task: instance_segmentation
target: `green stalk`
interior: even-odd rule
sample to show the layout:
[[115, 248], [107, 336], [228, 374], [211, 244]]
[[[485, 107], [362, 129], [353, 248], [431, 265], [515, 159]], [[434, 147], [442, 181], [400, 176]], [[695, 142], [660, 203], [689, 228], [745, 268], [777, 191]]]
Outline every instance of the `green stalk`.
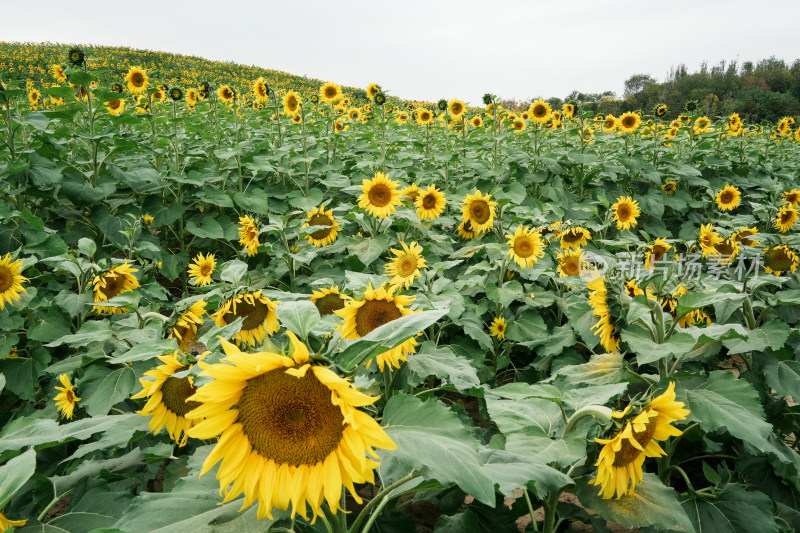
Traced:
[[[386, 499], [390, 493], [407, 482], [420, 476], [420, 473], [412, 471], [404, 477], [385, 487], [364, 507], [354, 522], [352, 526], [348, 529], [348, 533], [356, 533], [361, 525], [364, 521], [369, 513], [375, 508], [381, 505], [382, 500]], [[379, 514], [376, 510], [375, 517]], [[370, 522], [367, 526], [371, 526], [372, 522]], [[365, 526], [364, 533], [367, 529]]]

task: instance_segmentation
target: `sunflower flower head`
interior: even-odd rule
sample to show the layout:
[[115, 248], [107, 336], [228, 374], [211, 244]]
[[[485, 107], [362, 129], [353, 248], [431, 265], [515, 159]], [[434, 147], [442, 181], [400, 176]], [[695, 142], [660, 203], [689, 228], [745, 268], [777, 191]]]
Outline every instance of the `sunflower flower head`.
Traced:
[[239, 236], [239, 243], [245, 247], [249, 256], [255, 256], [260, 245], [258, 237], [260, 230], [254, 219], [249, 216], [239, 217], [239, 226], [238, 230]]
[[124, 80], [127, 82], [129, 92], [134, 95], [138, 95], [146, 92], [149, 85], [149, 79], [145, 70], [137, 66], [131, 66]]
[[238, 318], [244, 318], [239, 332], [234, 335], [234, 339], [244, 344], [252, 346], [262, 343], [267, 335], [272, 335], [280, 329], [276, 308], [281, 302], [271, 300], [262, 294], [262, 290], [240, 294], [225, 301], [218, 311], [212, 317], [218, 326], [224, 326], [234, 322]]
[[313, 291], [310, 298], [322, 316], [331, 315], [336, 311], [344, 308], [346, 304], [353, 300], [348, 295], [342, 294], [337, 286], [331, 286], [331, 287]]
[[61, 387], [56, 386], [55, 389], [60, 392], [54, 398], [56, 406], [58, 410], [64, 418], [71, 420], [74, 414], [74, 410], [77, 404], [82, 399], [77, 396], [74, 388], [67, 374], [59, 374], [59, 380], [62, 385]]
[[505, 235], [508, 240], [508, 249], [507, 253], [515, 262], [521, 268], [531, 268], [544, 254], [544, 244], [540, 234], [533, 228], [518, 226], [513, 234], [507, 234]]
[[732, 211], [741, 204], [741, 193], [738, 188], [727, 183], [724, 188], [716, 193], [716, 203], [718, 208], [723, 211]]
[[323, 204], [307, 213], [307, 218], [302, 227], [321, 227], [305, 236], [308, 242], [316, 247], [323, 247], [333, 243], [336, 239], [340, 228], [331, 210], [326, 211]]
[[491, 200], [491, 194], [484, 195], [481, 191], [476, 190], [475, 193], [466, 196], [463, 201], [462, 214], [463, 220], [468, 221], [474, 233], [479, 234], [491, 229], [494, 225], [496, 202]]
[[438, 189], [433, 185], [429, 185], [426, 189], [420, 190], [415, 201], [415, 205], [417, 209], [417, 214], [420, 220], [433, 220], [442, 214], [446, 205], [446, 200], [444, 192]]
[[491, 336], [495, 337], [499, 340], [505, 340], [505, 334], [507, 326], [507, 323], [504, 317], [500, 316], [494, 318], [489, 328]]
[[618, 198], [616, 203], [612, 205], [612, 210], [614, 214], [613, 219], [616, 223], [617, 230], [628, 230], [637, 226], [637, 218], [641, 213], [638, 202], [628, 196]]
[[780, 207], [776, 216], [774, 227], [782, 233], [785, 233], [789, 231], [794, 227], [798, 220], [798, 208], [789, 203]]
[[373, 217], [384, 219], [396, 211], [396, 207], [400, 205], [402, 194], [398, 191], [399, 183], [390, 179], [382, 173], [376, 172], [372, 180], [364, 179], [362, 183], [362, 193], [359, 197], [359, 207], [366, 209]]
[[187, 310], [181, 313], [170, 330], [168, 338], [173, 338], [177, 340], [180, 350], [184, 352], [188, 352], [192, 342], [196, 340], [198, 327], [204, 323], [205, 309], [207, 302], [201, 298], [190, 306]]
[[[101, 303], [111, 299], [123, 293], [138, 288], [140, 285], [138, 279], [132, 274], [139, 271], [130, 265], [126, 261], [122, 264], [112, 268], [102, 274], [95, 277], [90, 283], [93, 287], [95, 303]], [[129, 312], [128, 308], [95, 305], [92, 312], [103, 314], [117, 314]]]
[[393, 249], [389, 250], [395, 255], [385, 266], [385, 272], [387, 276], [391, 276], [390, 285], [395, 285], [402, 286], [407, 289], [411, 286], [416, 278], [422, 275], [419, 269], [428, 267], [422, 255], [423, 248], [415, 242], [412, 242], [410, 246], [401, 241], [402, 249]]
[[0, 310], [5, 308], [6, 303], [13, 306], [13, 300], [20, 300], [20, 293], [27, 293], [27, 290], [21, 285], [29, 280], [20, 274], [22, 270], [22, 259], [11, 261], [11, 253], [9, 252], [4, 257], [0, 255]]

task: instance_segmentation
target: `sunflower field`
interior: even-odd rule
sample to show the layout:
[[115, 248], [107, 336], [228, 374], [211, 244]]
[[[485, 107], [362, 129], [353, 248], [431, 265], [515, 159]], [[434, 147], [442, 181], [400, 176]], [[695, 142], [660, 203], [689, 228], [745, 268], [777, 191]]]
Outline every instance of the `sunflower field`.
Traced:
[[503, 109], [490, 93], [478, 109], [458, 100], [396, 105], [376, 83], [364, 88], [361, 101], [331, 81], [309, 88], [278, 87], [262, 76], [212, 81], [196, 75], [167, 80], [142, 64], [126, 64], [124, 71], [93, 69], [83, 49], [62, 47], [49, 69], [48, 87], [4, 76], [0, 93], [0, 531], [39, 532], [457, 532], [584, 531], [779, 532], [800, 530], [800, 234], [800, 130], [789, 116], [775, 124], [747, 124], [737, 116], [706, 117], [693, 105], [598, 117], [571, 102], [556, 110], [541, 99], [522, 112]]

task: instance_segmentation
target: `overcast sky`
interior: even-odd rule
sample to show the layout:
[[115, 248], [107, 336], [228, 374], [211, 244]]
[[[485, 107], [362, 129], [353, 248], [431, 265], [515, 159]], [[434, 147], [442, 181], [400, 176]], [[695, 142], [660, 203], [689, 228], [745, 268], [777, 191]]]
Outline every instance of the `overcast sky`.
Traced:
[[304, 1], [203, 0], [144, 2], [37, 0], [33, 3], [3, 0], [0, 40], [115, 45], [175, 52], [275, 69], [361, 88], [374, 81], [392, 94], [403, 98], [436, 101], [440, 98], [460, 98], [477, 105], [485, 91], [509, 98], [565, 96], [572, 91], [622, 93], [624, 81], [634, 73], [646, 73], [662, 81], [672, 66], [683, 63], [694, 72], [705, 59], [711, 66], [722, 60], [756, 61], [773, 55], [789, 62], [800, 57], [797, 30], [800, 11], [799, 0], [673, 0], [665, 3], [637, 0], [437, 0], [396, 2], [387, 0], [318, 2]]

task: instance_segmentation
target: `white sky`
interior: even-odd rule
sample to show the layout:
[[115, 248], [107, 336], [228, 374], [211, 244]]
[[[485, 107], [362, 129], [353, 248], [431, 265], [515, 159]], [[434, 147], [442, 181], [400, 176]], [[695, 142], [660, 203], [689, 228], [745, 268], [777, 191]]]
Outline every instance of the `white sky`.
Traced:
[[621, 95], [625, 79], [636, 73], [646, 73], [662, 81], [672, 66], [685, 62], [691, 73], [706, 59], [711, 67], [722, 60], [756, 61], [773, 55], [790, 63], [800, 56], [796, 26], [800, 16], [800, 0], [673, 0], [665, 3], [631, 0], [408, 0], [404, 2], [385, 0], [323, 2], [295, 0], [203, 0], [140, 2], [37, 0], [33, 3], [5, 0], [0, 3], [3, 21], [0, 40], [115, 45], [180, 53], [270, 68], [362, 88], [374, 81], [397, 97], [435, 101], [441, 98], [460, 98], [477, 105], [485, 91], [511, 98], [565, 96], [574, 89], [589, 93], [611, 90]]

